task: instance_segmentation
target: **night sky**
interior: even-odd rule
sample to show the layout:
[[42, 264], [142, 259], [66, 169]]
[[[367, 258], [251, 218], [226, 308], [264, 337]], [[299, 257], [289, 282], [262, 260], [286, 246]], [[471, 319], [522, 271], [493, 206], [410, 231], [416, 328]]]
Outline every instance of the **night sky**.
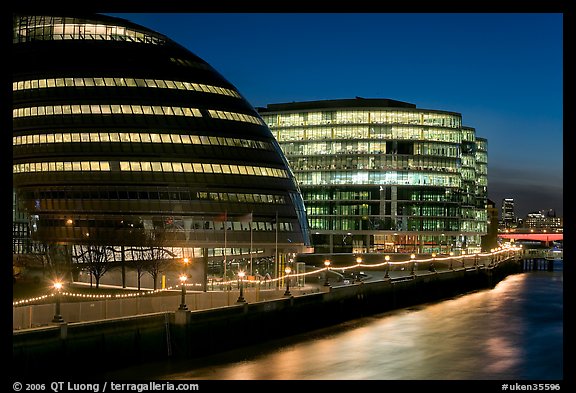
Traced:
[[278, 13], [110, 13], [106, 15], [121, 17], [166, 35], [209, 63], [237, 88], [254, 107], [263, 107], [271, 103], [362, 97], [367, 98], [386, 98], [413, 103], [419, 108], [461, 112], [464, 126], [475, 127], [477, 136], [488, 139], [488, 196], [499, 209], [503, 198], [515, 198], [516, 214], [523, 219], [528, 212], [553, 208], [558, 216], [563, 216], [563, 15], [555, 12], [527, 13]]

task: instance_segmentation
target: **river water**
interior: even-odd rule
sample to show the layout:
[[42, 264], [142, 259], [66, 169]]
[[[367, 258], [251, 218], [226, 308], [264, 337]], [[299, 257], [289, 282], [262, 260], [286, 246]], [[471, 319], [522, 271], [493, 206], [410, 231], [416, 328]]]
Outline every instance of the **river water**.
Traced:
[[[256, 343], [248, 349], [240, 349], [192, 360], [183, 360], [140, 366], [111, 373], [111, 378], [174, 380], [512, 380], [536, 380], [561, 381], [564, 377], [563, 350], [563, 262], [556, 260], [553, 272], [541, 271], [520, 273], [508, 276], [493, 289], [478, 291], [438, 302], [402, 309], [354, 320], [308, 333], [263, 343]], [[242, 332], [231, 332], [231, 336], [222, 339], [242, 339]]]

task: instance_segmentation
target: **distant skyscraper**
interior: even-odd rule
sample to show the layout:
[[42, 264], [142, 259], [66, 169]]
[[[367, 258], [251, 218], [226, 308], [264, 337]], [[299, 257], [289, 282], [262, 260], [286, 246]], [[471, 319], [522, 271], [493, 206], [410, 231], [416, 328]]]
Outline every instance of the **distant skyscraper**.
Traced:
[[502, 201], [502, 211], [501, 209], [503, 228], [513, 228], [517, 226], [517, 221], [514, 208], [514, 198], [504, 198]]

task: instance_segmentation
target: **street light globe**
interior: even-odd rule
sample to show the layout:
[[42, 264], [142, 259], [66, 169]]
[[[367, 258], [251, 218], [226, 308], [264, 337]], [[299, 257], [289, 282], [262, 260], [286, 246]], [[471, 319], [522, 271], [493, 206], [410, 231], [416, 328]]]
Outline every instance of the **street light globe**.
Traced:
[[390, 256], [388, 255], [387, 256], [386, 254], [385, 259], [387, 262], [390, 260]]
[[325, 260], [324, 265], [327, 267], [329, 267], [331, 262], [329, 261], [331, 260]]
[[187, 280], [187, 276], [183, 274], [179, 276], [180, 281], [183, 283]]
[[362, 263], [362, 258], [361, 257], [357, 257], [356, 260], [357, 263], [360, 264]]
[[59, 282], [54, 282], [54, 284], [53, 285], [55, 289], [59, 291], [62, 287], [63, 286], [61, 282], [57, 281]]
[[285, 273], [288, 274], [292, 273], [291, 272], [291, 268], [290, 267], [286, 267], [285, 269]]
[[184, 257], [183, 260], [184, 264], [190, 263], [189, 262], [189, 258], [188, 257]]
[[416, 255], [415, 254], [411, 254], [410, 257], [411, 259], [415, 259]]
[[240, 271], [239, 273], [238, 271], [238, 275], [241, 279], [242, 278], [245, 276], [245, 272], [244, 271]]
[[432, 254], [432, 258], [435, 258], [436, 257], [436, 253], [434, 251]]

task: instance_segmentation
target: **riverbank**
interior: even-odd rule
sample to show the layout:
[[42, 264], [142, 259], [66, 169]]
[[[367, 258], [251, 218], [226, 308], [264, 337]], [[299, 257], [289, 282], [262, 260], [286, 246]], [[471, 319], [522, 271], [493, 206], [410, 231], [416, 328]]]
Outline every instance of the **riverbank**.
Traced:
[[229, 306], [197, 311], [181, 310], [90, 322], [61, 324], [13, 333], [13, 359], [14, 375], [22, 375], [42, 373], [53, 378], [71, 376], [88, 371], [93, 378], [108, 371], [130, 365], [173, 358], [187, 358], [219, 352], [250, 345], [251, 342], [258, 342], [305, 332], [353, 319], [389, 310], [436, 301], [472, 291], [491, 288], [505, 277], [522, 271], [521, 262], [511, 258], [489, 267], [482, 266], [439, 272], [430, 272], [400, 279], [389, 279], [330, 288], [323, 292], [250, 303], [239, 303]]
[[[482, 391], [500, 391], [502, 384], [511, 381], [538, 381], [542, 383], [562, 383], [562, 390], [570, 376], [569, 367], [564, 370], [563, 359], [569, 360], [570, 352], [562, 343], [569, 343], [569, 334], [564, 327], [563, 274], [561, 261], [556, 261], [553, 273], [545, 270], [527, 272], [507, 276], [491, 289], [475, 291], [439, 301], [389, 311], [348, 321], [301, 334], [264, 342], [253, 343], [247, 347], [192, 359], [162, 361], [111, 371], [109, 380], [128, 379], [146, 375], [155, 380], [190, 381], [239, 381], [246, 388], [245, 381], [258, 381], [255, 387], [266, 389], [271, 381], [309, 381], [323, 383], [336, 380], [333, 386], [338, 389], [367, 386], [373, 389], [399, 391], [414, 388], [414, 380], [423, 382], [418, 388], [460, 392], [470, 384]], [[395, 381], [412, 384], [396, 385]]]

